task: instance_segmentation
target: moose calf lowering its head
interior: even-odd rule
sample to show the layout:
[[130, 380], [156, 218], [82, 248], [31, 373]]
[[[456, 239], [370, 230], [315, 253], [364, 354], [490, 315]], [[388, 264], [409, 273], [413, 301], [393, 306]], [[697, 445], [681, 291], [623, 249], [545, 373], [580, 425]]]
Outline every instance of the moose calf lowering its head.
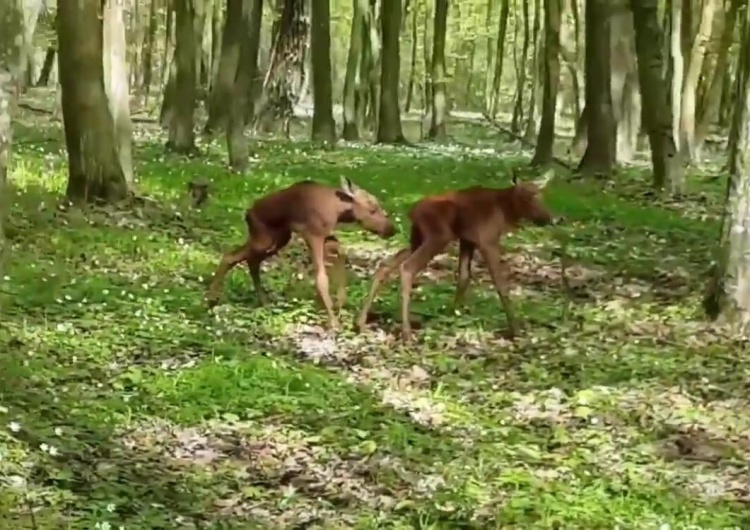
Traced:
[[[213, 307], [218, 301], [224, 278], [230, 270], [243, 261], [247, 264], [255, 291], [261, 304], [265, 303], [266, 297], [260, 281], [260, 267], [262, 262], [276, 254], [289, 243], [293, 232], [300, 234], [307, 244], [314, 269], [317, 293], [328, 313], [330, 326], [335, 329], [338, 325], [329, 292], [329, 280], [325, 265], [326, 255], [331, 253], [329, 247], [334, 247], [339, 261], [345, 258], [332, 234], [338, 223], [357, 223], [365, 229], [387, 239], [395, 235], [395, 228], [373, 195], [353, 184], [348, 178], [342, 177], [339, 189], [308, 181], [297, 183], [259, 199], [246, 211], [245, 218], [248, 229], [248, 239], [243, 245], [223, 256], [206, 294], [208, 305]], [[343, 263], [333, 265], [337, 275], [343, 271]]]
[[471, 277], [471, 264], [475, 250], [479, 251], [485, 261], [507, 317], [510, 335], [516, 335], [517, 325], [508, 295], [508, 288], [500, 260], [499, 239], [520, 226], [525, 220], [541, 226], [557, 222], [542, 202], [541, 192], [554, 173], [550, 171], [538, 182], [518, 183], [514, 174], [512, 186], [501, 189], [474, 187], [423, 198], [414, 205], [409, 213], [411, 224], [410, 245], [382, 263], [374, 275], [373, 283], [360, 313], [357, 324], [360, 330], [364, 329], [369, 309], [381, 284], [396, 268], [400, 268], [402, 336], [405, 342], [411, 340], [410, 300], [414, 276], [426, 267], [430, 261], [452, 241], [459, 240], [459, 259], [454, 308], [461, 305]]

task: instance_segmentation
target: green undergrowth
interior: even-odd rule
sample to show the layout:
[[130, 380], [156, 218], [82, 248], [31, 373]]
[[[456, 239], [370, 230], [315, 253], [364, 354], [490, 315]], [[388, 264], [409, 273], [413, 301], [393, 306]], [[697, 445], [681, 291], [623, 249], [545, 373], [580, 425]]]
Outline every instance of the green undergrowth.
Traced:
[[[142, 138], [137, 145], [138, 190], [154, 201], [128, 212], [111, 209], [71, 210], [59, 206], [67, 165], [59, 145], [35, 130], [20, 130], [13, 177], [15, 191], [8, 232], [11, 245], [0, 282], [0, 482], [0, 527], [5, 528], [668, 528], [746, 528], [750, 411], [745, 397], [750, 366], [743, 345], [701, 320], [700, 295], [718, 226], [723, 181], [696, 174], [685, 198], [670, 202], [642, 194], [649, 186], [645, 173], [630, 169], [614, 182], [579, 180], [560, 171], [546, 193], [547, 204], [567, 221], [554, 229], [528, 228], [506, 239], [516, 310], [524, 319], [523, 335], [513, 344], [501, 337], [506, 318], [480, 261], [465, 309], [451, 310], [456, 249], [436, 260], [420, 278], [413, 305], [417, 342], [408, 347], [398, 343], [398, 282], [388, 283], [375, 305], [371, 331], [355, 335], [351, 325], [377, 262], [406, 241], [408, 207], [423, 195], [476, 184], [506, 186], [511, 166], [524, 178], [534, 178], [526, 152], [493, 140], [488, 150], [476, 130], [463, 144], [395, 149], [352, 145], [323, 152], [308, 143], [256, 142], [251, 167], [244, 176], [228, 173], [220, 145], [202, 146], [204, 157], [192, 161], [165, 154], [160, 142]], [[323, 314], [315, 304], [309, 261], [299, 240], [265, 266], [263, 278], [273, 297], [269, 305], [257, 308], [246, 272], [238, 268], [225, 282], [224, 303], [209, 313], [201, 296], [221, 253], [245, 239], [243, 212], [255, 197], [303, 178], [336, 184], [342, 174], [377, 195], [399, 227], [399, 235], [388, 243], [350, 226], [339, 231], [350, 256], [348, 300], [337, 337], [322, 334]], [[211, 182], [211, 201], [200, 211], [187, 207], [186, 184], [196, 177]], [[561, 281], [558, 255], [562, 244], [569, 260], [567, 288]]]

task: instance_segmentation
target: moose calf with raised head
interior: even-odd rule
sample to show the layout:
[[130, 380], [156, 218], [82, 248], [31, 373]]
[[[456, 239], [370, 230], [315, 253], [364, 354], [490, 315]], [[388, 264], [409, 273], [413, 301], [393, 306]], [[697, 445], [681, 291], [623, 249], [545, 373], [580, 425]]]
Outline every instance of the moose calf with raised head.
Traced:
[[[338, 320], [334, 312], [329, 291], [329, 278], [326, 269], [326, 257], [335, 254], [337, 262], [333, 266], [336, 275], [343, 273], [344, 254], [332, 234], [339, 223], [356, 223], [365, 229], [386, 238], [392, 237], [396, 231], [393, 223], [387, 216], [374, 196], [351, 182], [348, 178], [342, 177], [340, 189], [309, 181], [299, 182], [258, 199], [245, 213], [245, 219], [248, 229], [248, 239], [243, 245], [224, 255], [214, 275], [206, 295], [209, 306], [214, 306], [218, 301], [224, 278], [230, 270], [243, 261], [247, 264], [253, 285], [260, 304], [266, 303], [266, 296], [260, 281], [260, 271], [261, 263], [276, 254], [289, 243], [293, 232], [299, 234], [307, 245], [314, 268], [316, 291], [327, 311], [331, 328], [338, 328]], [[338, 295], [341, 301], [341, 284]]]
[[482, 255], [506, 314], [511, 337], [517, 333], [517, 324], [508, 295], [508, 287], [500, 259], [500, 238], [516, 229], [525, 221], [541, 226], [548, 225], [556, 221], [543, 203], [541, 193], [553, 174], [550, 170], [541, 180], [534, 182], [518, 183], [514, 174], [512, 186], [498, 189], [477, 186], [423, 198], [412, 207], [409, 213], [411, 224], [410, 245], [382, 263], [374, 275], [373, 283], [360, 313], [357, 324], [360, 330], [364, 329], [369, 311], [380, 285], [399, 267], [401, 282], [401, 304], [402, 338], [407, 342], [411, 340], [410, 301], [414, 277], [425, 268], [436, 255], [442, 252], [451, 241], [459, 240], [459, 252], [457, 285], [453, 307], [461, 306], [471, 278], [471, 265], [476, 249]]

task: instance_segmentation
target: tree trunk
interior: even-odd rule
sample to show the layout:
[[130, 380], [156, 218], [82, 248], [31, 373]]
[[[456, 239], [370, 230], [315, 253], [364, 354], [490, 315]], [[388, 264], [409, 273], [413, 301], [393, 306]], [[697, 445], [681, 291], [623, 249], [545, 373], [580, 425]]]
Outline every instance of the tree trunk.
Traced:
[[743, 30], [741, 63], [737, 74], [741, 81], [735, 102], [734, 119], [738, 125], [738, 140], [730, 161], [731, 175], [729, 181], [723, 223], [718, 246], [717, 257], [704, 301], [704, 307], [710, 317], [731, 326], [734, 331], [746, 336], [750, 333], [750, 55], [747, 51], [750, 44], [750, 18], [746, 18]]
[[69, 166], [67, 197], [74, 202], [92, 202], [97, 201], [112, 202], [124, 199], [128, 193], [128, 186], [118, 152], [114, 121], [109, 109], [107, 96], [105, 92], [104, 63], [104, 22], [101, 16], [101, 5], [93, 2], [84, 3], [74, 0], [61, 0], [58, 5], [58, 35], [63, 117]]
[[435, 0], [435, 9], [432, 65], [432, 81], [431, 124], [428, 135], [430, 139], [444, 140], [446, 136], [446, 97], [445, 44], [446, 40], [448, 5], [448, 0]]
[[532, 50], [532, 66], [531, 87], [528, 116], [527, 115], [524, 137], [528, 142], [532, 142], [536, 136], [537, 110], [537, 101], [542, 98], [543, 84], [543, 69], [542, 65], [544, 52], [540, 32], [540, 23], [542, 15], [540, 0], [534, 0], [534, 20], [532, 38], [533, 45]]
[[401, 0], [381, 0], [382, 51], [381, 60], [381, 83], [378, 122], [376, 141], [380, 143], [405, 143], [400, 119], [399, 98], [400, 55], [399, 30], [401, 23]]
[[365, 36], [364, 31], [365, 13], [368, 8], [366, 0], [353, 0], [353, 14], [343, 93], [343, 138], [348, 141], [354, 141], [359, 140], [360, 133], [357, 112], [357, 100], [362, 82], [362, 53]]
[[488, 113], [491, 105], [492, 93], [491, 89], [492, 83], [493, 61], [493, 41], [491, 32], [493, 10], [494, 6], [494, 0], [488, 0], [485, 19], [486, 45], [486, 66], [484, 74], [484, 84], [483, 88], [484, 92], [484, 105], [483, 109]]
[[495, 55], [495, 64], [492, 89], [489, 109], [489, 113], [492, 118], [496, 117], [497, 113], [501, 87], [503, 66], [505, 50], [504, 46], [506, 38], [508, 20], [510, 8], [510, 0], [501, 0], [501, 8], [499, 20], [498, 33]]
[[10, 167], [12, 148], [12, 139], [11, 116], [15, 108], [16, 88], [21, 72], [21, 50], [23, 31], [23, 15], [21, 5], [21, 0], [9, 0], [0, 3], [0, 274], [2, 274], [2, 267], [9, 248], [5, 245], [5, 221], [10, 205], [7, 182]]
[[38, 78], [35, 86], [47, 86], [49, 83], [51, 73], [53, 68], [55, 64], [55, 60], [57, 52], [56, 47], [48, 47], [46, 52], [44, 61]]
[[203, 133], [210, 134], [218, 130], [224, 130], [227, 124], [230, 109], [232, 105], [232, 96], [238, 71], [241, 43], [248, 38], [243, 32], [243, 18], [242, 14], [243, 0], [227, 0], [227, 16], [225, 21], [221, 52], [217, 76], [209, 96], [208, 117]]
[[196, 99], [196, 62], [195, 17], [192, 0], [175, 0], [176, 47], [175, 51], [176, 73], [176, 85], [174, 86], [175, 112], [169, 124], [169, 138], [167, 144], [167, 149], [181, 154], [192, 155], [198, 154], [195, 144], [194, 115]]
[[148, 101], [152, 82], [153, 68], [153, 60], [156, 32], [158, 24], [157, 13], [157, 0], [151, 0], [150, 5], [148, 28], [144, 37], [143, 62], [142, 66], [143, 70], [142, 77], [143, 82], [142, 89], [144, 100], [144, 106]]
[[23, 0], [21, 4], [23, 12], [23, 31], [22, 36], [23, 42], [20, 61], [21, 67], [25, 69], [25, 75], [21, 76], [17, 79], [20, 88], [24, 90], [33, 83], [35, 49], [33, 39], [37, 25], [38, 19], [43, 6], [43, 0]]
[[529, 4], [527, 0], [519, 0], [522, 2], [523, 20], [523, 38], [521, 51], [516, 62], [516, 88], [512, 118], [511, 123], [511, 130], [515, 133], [519, 132], [524, 112], [524, 94], [526, 83], [526, 65], [530, 38], [529, 19]]
[[610, 37], [610, 28], [609, 3], [605, 0], [587, 0], [585, 16], [586, 37], [585, 58], [585, 87], [587, 122], [587, 146], [577, 170], [583, 173], [609, 173], [615, 164], [615, 152], [616, 126], [613, 115], [611, 92]]
[[669, 15], [670, 35], [670, 59], [668, 68], [670, 84], [670, 103], [672, 110], [672, 132], [678, 153], [682, 151], [680, 147], [681, 136], [680, 131], [680, 118], [682, 114], [682, 92], [684, 69], [684, 61], [682, 49], [682, 41], [681, 28], [683, 27], [682, 20], [682, 6], [683, 0], [670, 0], [670, 11]]
[[534, 156], [532, 160], [532, 165], [547, 165], [553, 161], [553, 152], [557, 96], [560, 73], [560, 33], [562, 5], [560, 0], [545, 0], [544, 5], [545, 27], [545, 37], [543, 65], [543, 92], [541, 121]]
[[250, 37], [251, 25], [262, 17], [263, 0], [242, 0], [236, 22], [238, 26], [237, 30], [241, 38], [240, 51], [238, 61], [238, 67], [231, 97], [231, 111], [228, 116], [227, 131], [227, 143], [230, 167], [239, 172], [243, 172], [247, 169], [249, 155], [247, 139], [245, 135], [247, 109], [251, 99], [251, 86], [257, 72], [257, 42], [253, 42]]
[[650, 143], [654, 186], [658, 189], [663, 189], [667, 184], [676, 192], [682, 180], [682, 167], [677, 152], [672, 129], [672, 108], [669, 104], [669, 94], [666, 81], [662, 76], [665, 62], [663, 36], [658, 17], [658, 0], [630, 0], [634, 18], [638, 73], [643, 96], [642, 101], [646, 128]]
[[103, 65], [105, 85], [105, 92], [108, 102], [108, 107], [114, 123], [116, 147], [125, 179], [130, 184], [133, 179], [132, 146], [132, 125], [129, 106], [129, 95], [128, 72], [126, 60], [126, 38], [122, 4], [117, 0], [109, 0], [104, 9], [103, 45], [104, 49]]
[[218, 0], [215, 0], [211, 26], [212, 38], [211, 67], [210, 76], [209, 97], [214, 87], [218, 74], [219, 67], [221, 59], [223, 43], [223, 14], [222, 7], [224, 3]]
[[416, 75], [418, 41], [418, 11], [417, 6], [414, 6], [412, 10], [411, 29], [411, 50], [409, 74], [405, 106], [404, 110], [406, 114], [410, 111], [412, 104], [414, 92]]
[[716, 0], [704, 0], [698, 32], [692, 42], [689, 61], [682, 89], [682, 101], [680, 121], [680, 138], [679, 142], [682, 158], [687, 161], [693, 160], [695, 156], [695, 126], [696, 96], [698, 84], [703, 67], [705, 52], [705, 43], [710, 38]]
[[616, 151], [616, 159], [620, 162], [630, 162], [635, 154], [641, 118], [641, 105], [637, 80], [637, 67], [635, 53], [634, 31], [633, 16], [630, 8], [627, 4], [619, 3], [611, 6], [611, 57], [610, 62], [612, 70], [612, 99], [614, 115], [617, 126]]
[[330, 0], [311, 0], [312, 6], [311, 50], [312, 58], [312, 74], [314, 107], [312, 123], [312, 140], [332, 145], [336, 140], [336, 129], [333, 114], [331, 70], [330, 44]]
[[735, 27], [737, 23], [737, 14], [742, 0], [729, 0], [730, 5], [724, 21], [724, 25], [719, 44], [716, 61], [710, 81], [709, 87], [706, 91], [699, 107], [694, 141], [696, 153], [700, 152], [712, 124], [716, 122], [719, 116], [725, 73], [729, 65], [729, 52], [733, 40]]

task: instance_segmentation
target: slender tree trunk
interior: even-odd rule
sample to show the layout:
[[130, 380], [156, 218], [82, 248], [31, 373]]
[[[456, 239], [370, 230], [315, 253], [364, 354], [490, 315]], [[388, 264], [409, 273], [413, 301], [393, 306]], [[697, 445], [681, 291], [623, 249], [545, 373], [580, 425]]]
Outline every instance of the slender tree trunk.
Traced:
[[57, 49], [54, 47], [48, 47], [46, 52], [44, 61], [38, 78], [36, 82], [36, 86], [46, 86], [49, 84], [50, 76], [54, 66], [57, 53]]
[[543, 93], [541, 122], [534, 156], [532, 160], [532, 165], [545, 165], [553, 162], [553, 152], [557, 96], [560, 73], [560, 58], [559, 60], [561, 15], [562, 8], [560, 0], [545, 0], [544, 5], [545, 27], [545, 39], [543, 65]]
[[327, 144], [333, 144], [336, 140], [336, 129], [333, 114], [331, 70], [330, 43], [330, 7], [329, 0], [311, 0], [312, 8], [311, 48], [312, 60], [313, 95], [314, 105], [312, 124], [312, 139]]
[[529, 19], [529, 4], [527, 0], [521, 0], [522, 4], [523, 18], [523, 38], [521, 51], [516, 64], [516, 88], [515, 99], [511, 123], [511, 130], [519, 133], [524, 111], [524, 94], [526, 82], [526, 65], [530, 38]]
[[418, 10], [416, 5], [412, 8], [411, 29], [411, 52], [410, 61], [409, 76], [405, 106], [405, 113], [409, 112], [411, 108], [413, 99], [415, 84], [417, 60], [418, 38], [418, 27], [417, 20]]
[[376, 138], [378, 143], [404, 143], [405, 139], [402, 130], [399, 105], [399, 82], [400, 58], [399, 29], [401, 25], [401, 0], [381, 0], [382, 49], [381, 66], [381, 87], [377, 133]]
[[366, 0], [353, 0], [353, 14], [343, 94], [343, 138], [348, 141], [357, 141], [360, 135], [357, 111], [357, 100], [361, 90], [363, 61], [362, 53], [365, 36], [364, 31], [364, 18], [367, 7]]
[[488, 112], [491, 106], [492, 94], [491, 88], [492, 84], [493, 60], [493, 41], [491, 33], [492, 19], [494, 4], [494, 0], [487, 0], [487, 9], [485, 19], [485, 30], [487, 35], [486, 40], [486, 67], [484, 75], [484, 110]]
[[143, 84], [142, 88], [144, 99], [144, 105], [147, 104], [152, 82], [153, 66], [153, 57], [155, 40], [158, 21], [157, 16], [157, 4], [158, 0], [151, 0], [150, 4], [149, 19], [148, 27], [144, 38], [143, 65], [143, 75], [142, 73]]
[[445, 48], [447, 26], [448, 0], [435, 0], [434, 37], [433, 41], [432, 70], [432, 115], [429, 138], [437, 140], [444, 140], [446, 136], [446, 109]]
[[495, 64], [491, 97], [491, 102], [489, 108], [489, 113], [492, 118], [496, 117], [500, 95], [505, 49], [505, 43], [507, 31], [507, 25], [510, 8], [510, 0], [501, 0], [501, 7], [499, 20], [498, 33], [495, 55]]
[[107, 96], [105, 92], [104, 61], [104, 22], [101, 16], [101, 5], [94, 3], [83, 3], [76, 0], [63, 0], [58, 3], [58, 35], [63, 117], [69, 166], [67, 197], [74, 202], [92, 202], [96, 201], [113, 202], [125, 198], [128, 193], [128, 186], [118, 152], [114, 121], [109, 109]]
[[540, 22], [542, 15], [540, 0], [534, 0], [534, 16], [533, 35], [532, 39], [533, 45], [532, 53], [533, 55], [532, 65], [531, 90], [529, 102], [529, 109], [527, 117], [524, 138], [529, 142], [533, 141], [536, 134], [537, 112], [537, 101], [542, 98], [541, 93], [543, 89], [543, 70], [542, 66], [544, 52], [540, 32]]

